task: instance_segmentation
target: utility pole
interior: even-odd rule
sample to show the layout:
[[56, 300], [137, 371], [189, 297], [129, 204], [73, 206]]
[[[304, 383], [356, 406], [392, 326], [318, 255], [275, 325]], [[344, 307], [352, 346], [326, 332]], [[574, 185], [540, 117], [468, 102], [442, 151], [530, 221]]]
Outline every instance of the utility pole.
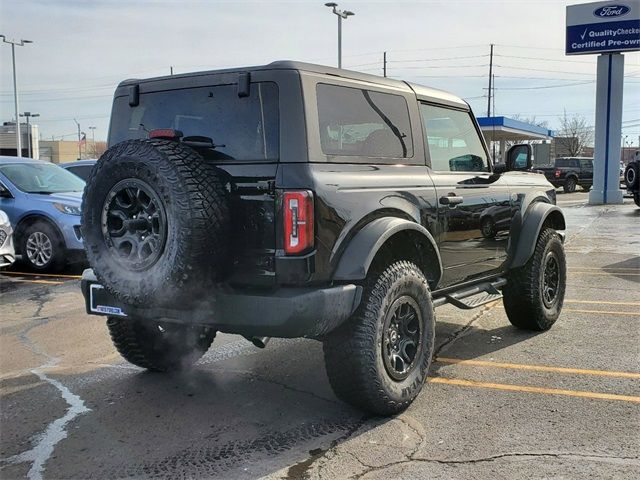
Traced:
[[79, 123], [74, 117], [74, 121], [77, 125], [78, 146], [78, 160], [81, 160], [81, 128]]
[[386, 77], [387, 77], [387, 53], [385, 50], [383, 53], [383, 76]]
[[345, 10], [338, 10], [337, 8], [338, 4], [334, 2], [325, 3], [325, 6], [332, 8], [332, 13], [338, 16], [338, 68], [342, 68], [342, 20], [354, 15], [354, 12]]
[[89, 126], [88, 128], [91, 130], [92, 134], [92, 139], [93, 157], [97, 156], [96, 155], [96, 151], [95, 134], [96, 127], [94, 126]]
[[491, 106], [492, 90], [493, 70], [492, 72], [493, 62], [493, 54], [494, 44], [490, 44], [490, 48], [489, 81], [488, 96], [487, 113], [487, 117], [491, 117]]
[[20, 114], [20, 117], [26, 117], [27, 131], [28, 153], [28, 157], [32, 159], [32, 139], [30, 125], [30, 117], [39, 117], [40, 115], [36, 113], [26, 112], [22, 113], [24, 114]]
[[173, 76], [173, 66], [170, 66], [170, 75]]
[[13, 77], [14, 95], [15, 116], [16, 122], [16, 157], [22, 157], [22, 150], [19, 115], [18, 94], [16, 73], [15, 50], [15, 46], [23, 46], [26, 44], [33, 43], [33, 41], [21, 39], [19, 43], [14, 40], [10, 41], [6, 39], [5, 35], [0, 34], [4, 43], [11, 44], [12, 52]]

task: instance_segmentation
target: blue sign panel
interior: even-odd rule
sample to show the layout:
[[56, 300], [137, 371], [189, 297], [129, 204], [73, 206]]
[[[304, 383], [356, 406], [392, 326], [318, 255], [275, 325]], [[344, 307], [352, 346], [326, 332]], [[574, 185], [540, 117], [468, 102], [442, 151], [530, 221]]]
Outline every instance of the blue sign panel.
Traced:
[[617, 52], [635, 50], [640, 49], [640, 20], [627, 20], [602, 23], [568, 26], [566, 36], [566, 54], [573, 54], [603, 52]]
[[601, 53], [610, 53], [640, 50], [640, 0], [620, 0], [616, 1], [605, 1], [567, 6], [566, 49], [566, 55]]

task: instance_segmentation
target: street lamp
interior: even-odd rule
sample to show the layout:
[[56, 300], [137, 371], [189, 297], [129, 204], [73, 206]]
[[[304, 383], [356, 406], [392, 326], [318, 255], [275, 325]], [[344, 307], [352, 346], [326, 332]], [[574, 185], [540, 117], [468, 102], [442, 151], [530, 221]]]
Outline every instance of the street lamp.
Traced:
[[341, 68], [342, 64], [342, 20], [354, 15], [356, 14], [352, 11], [344, 10], [338, 10], [337, 8], [338, 4], [334, 2], [325, 3], [325, 6], [332, 8], [332, 13], [338, 16], [338, 68]]
[[10, 41], [6, 39], [5, 35], [0, 34], [4, 43], [11, 44], [12, 52], [13, 75], [14, 93], [15, 114], [16, 122], [16, 156], [22, 156], [22, 149], [20, 131], [19, 109], [18, 102], [18, 95], [16, 75], [15, 52], [15, 46], [24, 46], [25, 44], [34, 43], [29, 40], [21, 39], [19, 43], [14, 40]]
[[39, 117], [40, 115], [36, 113], [26, 112], [22, 113], [24, 114], [20, 114], [20, 117], [26, 117], [27, 129], [28, 151], [28, 157], [32, 159], [32, 138], [30, 126], [30, 120], [28, 120], [32, 117]]

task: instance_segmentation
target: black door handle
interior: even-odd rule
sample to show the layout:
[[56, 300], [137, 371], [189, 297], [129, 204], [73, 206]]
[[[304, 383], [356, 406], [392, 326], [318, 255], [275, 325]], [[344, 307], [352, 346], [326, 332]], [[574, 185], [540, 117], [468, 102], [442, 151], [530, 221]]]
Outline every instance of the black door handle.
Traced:
[[439, 203], [442, 205], [454, 206], [463, 203], [464, 199], [462, 196], [443, 196], [439, 198]]

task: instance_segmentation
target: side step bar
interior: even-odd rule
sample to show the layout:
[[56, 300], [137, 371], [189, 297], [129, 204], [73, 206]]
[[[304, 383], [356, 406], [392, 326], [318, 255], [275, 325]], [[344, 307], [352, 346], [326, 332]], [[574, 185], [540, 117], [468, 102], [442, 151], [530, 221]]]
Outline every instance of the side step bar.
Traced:
[[451, 304], [462, 309], [472, 309], [500, 299], [502, 298], [502, 294], [499, 289], [508, 283], [505, 278], [500, 277], [490, 281], [483, 282], [451, 293], [446, 293], [441, 295], [437, 295], [433, 300], [434, 307], [438, 307], [447, 304]]

